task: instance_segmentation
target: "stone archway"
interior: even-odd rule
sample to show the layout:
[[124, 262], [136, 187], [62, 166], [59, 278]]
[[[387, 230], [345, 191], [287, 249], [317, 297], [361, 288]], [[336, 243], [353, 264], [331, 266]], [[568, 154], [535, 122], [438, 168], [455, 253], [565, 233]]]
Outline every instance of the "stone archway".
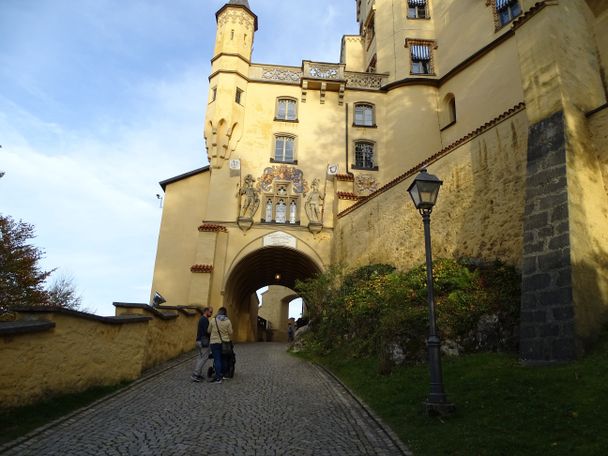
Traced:
[[231, 270], [225, 283], [224, 296], [224, 302], [229, 311], [234, 329], [234, 341], [257, 341], [257, 306], [258, 302], [255, 291], [265, 286], [280, 285], [294, 290], [296, 280], [304, 280], [313, 276], [321, 271], [321, 267], [307, 255], [296, 249], [286, 247], [272, 246], [258, 249], [246, 255]]

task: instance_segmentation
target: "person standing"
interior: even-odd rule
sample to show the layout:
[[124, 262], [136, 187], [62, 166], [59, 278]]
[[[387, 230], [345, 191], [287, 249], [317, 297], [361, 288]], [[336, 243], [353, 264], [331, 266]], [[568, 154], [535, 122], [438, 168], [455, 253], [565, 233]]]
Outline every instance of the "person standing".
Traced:
[[195, 364], [194, 370], [191, 376], [191, 380], [194, 382], [199, 382], [203, 379], [202, 370], [209, 357], [210, 343], [208, 332], [209, 328], [209, 320], [214, 310], [210, 307], [205, 307], [203, 310], [203, 314], [199, 320], [198, 324], [196, 340], [196, 344], [199, 354]]
[[218, 311], [217, 316], [209, 323], [210, 345], [213, 357], [215, 373], [215, 378], [211, 381], [214, 383], [221, 383], [224, 377], [224, 374], [228, 367], [228, 359], [222, 355], [222, 343], [231, 343], [233, 331], [232, 325], [227, 315], [227, 311], [225, 307], [221, 307]]

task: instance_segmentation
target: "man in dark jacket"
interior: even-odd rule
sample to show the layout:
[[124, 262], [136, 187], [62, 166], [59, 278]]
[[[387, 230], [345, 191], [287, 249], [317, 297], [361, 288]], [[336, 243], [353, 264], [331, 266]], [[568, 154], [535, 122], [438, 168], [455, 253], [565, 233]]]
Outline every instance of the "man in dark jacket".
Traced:
[[203, 314], [199, 320], [196, 339], [196, 346], [199, 352], [191, 378], [192, 382], [200, 382], [203, 378], [202, 371], [205, 364], [209, 357], [209, 334], [208, 336], [209, 319], [213, 313], [213, 309], [209, 307], [205, 307], [203, 310]]

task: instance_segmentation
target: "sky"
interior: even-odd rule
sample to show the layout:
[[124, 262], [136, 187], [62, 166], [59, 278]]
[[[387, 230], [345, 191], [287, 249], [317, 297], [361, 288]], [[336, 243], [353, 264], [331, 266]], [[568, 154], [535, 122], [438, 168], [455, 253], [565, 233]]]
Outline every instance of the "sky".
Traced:
[[[0, 180], [0, 213], [34, 225], [37, 237], [31, 242], [46, 253], [40, 265], [44, 270], [57, 269], [50, 278], [71, 277], [86, 310], [102, 315], [114, 315], [113, 301], [147, 303], [150, 292], [161, 216], [160, 181], [207, 165], [203, 131], [210, 67], [216, 30], [215, 12], [225, 4], [226, 0], [0, 0], [0, 170], [6, 173]], [[259, 18], [252, 59], [256, 63], [300, 65], [302, 60], [338, 62], [342, 34], [356, 34], [355, 0], [249, 0], [250, 7]]]

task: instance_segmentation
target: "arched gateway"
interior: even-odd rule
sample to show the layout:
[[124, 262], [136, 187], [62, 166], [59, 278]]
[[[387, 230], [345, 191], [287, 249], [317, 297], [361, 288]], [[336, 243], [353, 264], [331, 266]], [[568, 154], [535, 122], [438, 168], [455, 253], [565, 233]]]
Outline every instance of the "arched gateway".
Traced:
[[[223, 290], [224, 304], [232, 310], [232, 319], [234, 327], [236, 340], [244, 341], [259, 340], [260, 336], [257, 331], [258, 304], [256, 290], [266, 286], [275, 287], [283, 287], [278, 305], [284, 308], [288, 301], [298, 296], [293, 291], [297, 279], [304, 280], [311, 277], [320, 271], [320, 265], [306, 254], [294, 248], [278, 246], [268, 246], [255, 250], [236, 261], [233, 268], [228, 272]], [[277, 309], [274, 314], [283, 315], [282, 322], [276, 317], [273, 322], [273, 329], [283, 336], [287, 329], [286, 309]]]

